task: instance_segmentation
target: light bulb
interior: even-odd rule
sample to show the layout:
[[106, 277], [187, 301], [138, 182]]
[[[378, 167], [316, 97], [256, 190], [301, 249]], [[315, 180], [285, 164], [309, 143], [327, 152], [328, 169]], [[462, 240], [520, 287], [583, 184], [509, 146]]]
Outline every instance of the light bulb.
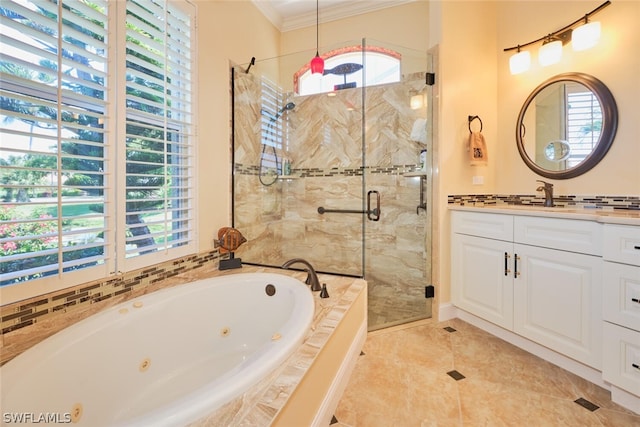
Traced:
[[541, 46], [538, 53], [538, 57], [540, 65], [545, 66], [551, 65], [559, 62], [562, 56], [562, 42], [559, 40], [546, 43]]
[[598, 42], [600, 38], [601, 28], [600, 22], [589, 22], [573, 30], [572, 35], [572, 47], [574, 51], [580, 51], [588, 49], [595, 46]]
[[511, 56], [509, 61], [511, 74], [514, 75], [522, 73], [526, 71], [530, 68], [531, 59], [529, 51], [519, 51], [519, 52]]
[[410, 108], [413, 109], [419, 109], [423, 107], [424, 103], [424, 98], [422, 94], [417, 94], [419, 95], [413, 95], [410, 100]]

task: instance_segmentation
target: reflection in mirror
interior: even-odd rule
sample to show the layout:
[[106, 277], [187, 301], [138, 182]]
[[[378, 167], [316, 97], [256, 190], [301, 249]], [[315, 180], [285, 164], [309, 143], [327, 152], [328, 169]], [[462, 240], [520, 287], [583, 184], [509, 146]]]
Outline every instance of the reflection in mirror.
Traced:
[[571, 153], [571, 146], [569, 142], [564, 140], [556, 140], [548, 143], [544, 150], [545, 158], [552, 162], [562, 162], [566, 161], [569, 157]]
[[614, 138], [617, 126], [617, 111], [614, 98], [603, 83], [591, 76], [577, 73], [568, 73], [551, 78], [535, 89], [525, 102], [518, 119], [516, 137], [520, 154], [527, 165], [538, 174], [549, 178], [564, 179], [580, 175], [595, 166], [607, 152]]

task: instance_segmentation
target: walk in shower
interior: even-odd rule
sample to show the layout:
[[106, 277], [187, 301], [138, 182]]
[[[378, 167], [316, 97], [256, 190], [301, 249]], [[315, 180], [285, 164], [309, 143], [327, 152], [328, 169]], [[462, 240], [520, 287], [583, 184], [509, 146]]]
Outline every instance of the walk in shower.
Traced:
[[311, 74], [308, 65], [315, 52], [308, 51], [240, 65], [232, 68], [233, 116], [233, 224], [248, 240], [235, 254], [245, 263], [279, 267], [290, 258], [304, 257], [320, 272], [361, 277], [368, 281], [369, 331], [431, 317], [432, 287], [431, 233], [432, 223], [431, 186], [432, 122], [432, 57], [426, 53], [367, 39], [323, 49], [326, 56], [324, 74]]

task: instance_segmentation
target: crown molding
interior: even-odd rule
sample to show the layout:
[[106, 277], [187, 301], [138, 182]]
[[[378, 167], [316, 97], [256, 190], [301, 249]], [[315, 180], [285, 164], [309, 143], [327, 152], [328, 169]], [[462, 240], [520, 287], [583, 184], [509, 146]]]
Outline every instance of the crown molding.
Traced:
[[251, 0], [252, 4], [277, 28], [282, 32], [283, 20], [282, 16], [266, 1], [255, 0]]
[[[413, 2], [418, 0], [361, 0], [359, 1], [346, 1], [334, 6], [320, 8], [318, 19], [320, 23], [324, 23], [346, 18], [404, 4]], [[283, 17], [272, 7], [268, 1], [252, 0], [252, 2], [267, 19], [282, 32], [285, 32], [316, 25], [316, 15], [315, 11], [304, 13], [289, 17]]]

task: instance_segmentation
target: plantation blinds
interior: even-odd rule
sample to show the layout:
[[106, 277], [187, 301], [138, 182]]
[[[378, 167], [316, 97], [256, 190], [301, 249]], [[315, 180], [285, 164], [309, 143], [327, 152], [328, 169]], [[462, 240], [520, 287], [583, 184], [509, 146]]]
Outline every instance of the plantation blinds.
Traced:
[[571, 148], [567, 166], [572, 167], [582, 162], [587, 156], [591, 154], [601, 135], [603, 115], [600, 104], [596, 96], [590, 90], [586, 90], [582, 85], [577, 84], [575, 85], [567, 85], [566, 104], [567, 104], [566, 123], [566, 138]]
[[177, 9], [167, 9], [160, 4], [146, 0], [128, 1], [126, 24], [127, 28], [126, 60], [126, 257], [128, 258], [186, 245], [193, 240], [192, 223], [192, 159], [191, 64], [190, 20], [188, 15]]
[[[185, 9], [187, 3], [156, 0], [113, 2], [97, 0], [13, 0], [0, 2], [0, 52], [0, 168], [0, 275], [0, 286], [34, 283], [32, 279], [43, 279], [48, 285], [45, 290], [53, 290], [135, 267], [122, 256], [144, 258], [141, 264], [157, 262], [159, 252], [166, 254], [177, 248], [193, 251], [191, 93], [192, 13]], [[121, 88], [117, 81], [127, 81]]]

